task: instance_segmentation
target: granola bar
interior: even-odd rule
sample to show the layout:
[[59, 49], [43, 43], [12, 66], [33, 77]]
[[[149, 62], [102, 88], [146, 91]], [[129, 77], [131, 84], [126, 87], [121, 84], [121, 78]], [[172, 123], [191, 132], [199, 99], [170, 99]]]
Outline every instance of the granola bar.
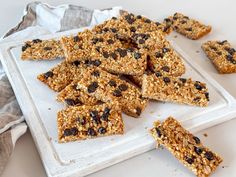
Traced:
[[80, 106], [72, 106], [65, 109], [59, 112], [57, 116], [58, 130], [58, 138], [60, 143], [72, 141], [98, 137], [102, 136], [122, 134], [124, 133], [124, 126], [123, 121], [121, 115], [121, 111], [118, 103], [116, 102], [110, 103], [112, 102], [108, 102], [100, 105], [90, 106], [86, 105]]
[[64, 53], [61, 47], [60, 41], [54, 40], [55, 39], [47, 40], [33, 39], [35, 40], [25, 42], [24, 46], [22, 46], [22, 50], [21, 59], [24, 60], [51, 60], [64, 57]]
[[172, 23], [172, 26], [175, 31], [187, 37], [187, 38], [195, 40], [200, 38], [204, 36], [209, 33], [210, 33], [211, 29], [211, 26], [205, 25], [198, 21], [190, 18], [180, 13], [175, 13], [172, 17], [165, 19], [165, 22], [169, 24]]
[[101, 34], [97, 34], [87, 30], [78, 34], [77, 36], [71, 37], [64, 37], [61, 39], [63, 48], [65, 53], [66, 59], [69, 62], [77, 61], [78, 60], [82, 61], [88, 58], [94, 58], [100, 60], [100, 67], [110, 72], [118, 74], [125, 74], [132, 75], [141, 74], [145, 71], [146, 67], [146, 60], [147, 54], [146, 50], [132, 47], [133, 48], [128, 48], [119, 40], [117, 38], [114, 34], [109, 32]]
[[83, 62], [76, 61], [72, 63], [69, 63], [65, 61], [62, 62], [53, 68], [46, 72], [41, 74], [36, 77], [42, 82], [49, 86], [48, 87], [57, 92], [61, 91], [63, 89], [68, 85], [74, 80], [74, 78], [78, 79], [84, 76], [82, 75], [83, 71], [87, 69], [91, 66], [98, 66], [99, 61], [97, 60], [86, 60]]
[[149, 75], [144, 74], [146, 75], [143, 76], [142, 93], [143, 97], [162, 101], [172, 102], [184, 104], [194, 105], [204, 107], [202, 106], [207, 106], [209, 101], [209, 95], [207, 87], [206, 89], [206, 84], [198, 81], [193, 81], [190, 79], [172, 77], [172, 76], [167, 77], [165, 76], [161, 76], [157, 73]]
[[169, 117], [162, 123], [158, 121], [154, 122], [154, 127], [150, 131], [151, 134], [157, 142], [157, 145], [162, 145], [168, 149], [181, 163], [192, 171], [196, 176], [201, 177], [208, 177], [217, 167], [223, 161], [221, 157], [202, 144], [199, 138], [195, 136], [181, 126], [181, 125], [178, 121], [171, 117]]
[[206, 54], [207, 56], [212, 62], [217, 70], [222, 74], [232, 73], [236, 73], [236, 51], [227, 40], [223, 40], [225, 41], [209, 41], [202, 44], [202, 48]]
[[99, 102], [98, 101], [96, 98], [92, 97], [87, 94], [82, 90], [78, 88], [77, 87], [77, 81], [74, 81], [67, 86], [57, 95], [57, 99], [59, 102], [63, 102], [67, 105], [69, 106], [82, 105], [95, 105]]
[[149, 52], [148, 61], [148, 65], [151, 70], [157, 73], [159, 73], [159, 75], [174, 76], [180, 76], [185, 73], [185, 66], [181, 58], [180, 57], [171, 46], [169, 42], [167, 40], [163, 39], [162, 41], [161, 48], [159, 44], [159, 46], [154, 45], [150, 47]]
[[78, 88], [84, 91], [88, 94], [95, 97], [99, 100], [103, 101], [104, 102], [117, 100], [120, 103], [121, 109], [125, 114], [135, 117], [141, 116], [140, 115], [146, 106], [147, 104], [147, 100], [143, 98], [139, 89], [133, 85], [124, 80], [121, 80], [118, 76], [108, 73], [97, 68], [97, 69], [90, 70], [85, 73], [86, 77], [82, 78], [78, 83]]

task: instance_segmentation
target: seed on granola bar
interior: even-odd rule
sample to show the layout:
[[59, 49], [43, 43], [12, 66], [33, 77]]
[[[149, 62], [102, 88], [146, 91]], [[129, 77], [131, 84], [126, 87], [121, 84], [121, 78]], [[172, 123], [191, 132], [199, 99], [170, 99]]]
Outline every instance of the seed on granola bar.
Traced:
[[99, 77], [100, 76], [100, 72], [96, 70], [93, 72], [92, 71], [92, 75], [96, 77]]
[[94, 60], [93, 63], [94, 66], [99, 66], [101, 63], [102, 62], [98, 60]]
[[134, 53], [134, 58], [137, 59], [141, 58], [141, 53], [137, 52]]
[[75, 100], [68, 98], [67, 98], [64, 100], [65, 102], [68, 106], [72, 106], [76, 105]]
[[117, 97], [121, 97], [122, 95], [121, 91], [118, 89], [116, 89], [113, 91], [113, 95]]
[[22, 51], [24, 51], [28, 48], [32, 46], [31, 45], [27, 43], [23, 46], [22, 47]]
[[118, 59], [116, 58], [118, 57], [116, 53], [112, 52], [111, 54], [110, 52], [110, 56], [114, 59]]
[[103, 57], [106, 58], [110, 57], [109, 56], [108, 52], [104, 51], [103, 53]]
[[200, 144], [201, 142], [199, 138], [195, 136], [193, 136], [193, 138], [196, 143], [196, 144]]
[[205, 153], [205, 157], [210, 161], [214, 159], [214, 156], [212, 152], [208, 151], [206, 152]]
[[79, 36], [74, 36], [73, 40], [74, 38], [74, 42], [78, 42], [80, 40]]
[[44, 50], [52, 50], [52, 48], [50, 47], [44, 47]]
[[155, 73], [156, 77], [159, 77], [163, 75], [159, 72], [157, 72]]
[[40, 39], [35, 39], [31, 41], [34, 43], [39, 43], [43, 41]]
[[125, 57], [127, 54], [127, 50], [125, 49], [122, 49], [118, 50], [118, 51], [120, 55], [120, 57]]
[[96, 111], [90, 111], [90, 116], [92, 117], [93, 121], [95, 121], [97, 124], [100, 123], [100, 117], [98, 113], [98, 111], [94, 110]]
[[80, 65], [80, 61], [75, 61], [72, 63], [76, 66], [79, 66]]
[[163, 66], [162, 69], [163, 71], [168, 72], [170, 71], [170, 68], [167, 66]]
[[197, 90], [202, 90], [203, 88], [197, 81], [194, 85]]
[[92, 82], [88, 87], [88, 93], [91, 93], [95, 92], [98, 86], [98, 83], [96, 82]]
[[165, 83], [169, 83], [170, 82], [170, 78], [168, 77], [164, 77], [163, 80]]
[[187, 163], [192, 164], [194, 161], [194, 159], [189, 157], [185, 157], [186, 162], [189, 162]]
[[162, 49], [163, 53], [166, 53], [170, 51], [170, 49], [168, 48], [164, 48]]
[[155, 54], [156, 58], [163, 58], [163, 54], [159, 52], [156, 52]]
[[139, 117], [141, 115], [142, 111], [140, 107], [137, 107], [136, 109], [136, 113]]
[[185, 78], [179, 78], [179, 79], [184, 85], [186, 83], [187, 79]]
[[108, 40], [107, 41], [108, 44], [113, 44], [115, 42], [111, 39], [110, 39]]
[[78, 117], [77, 120], [81, 125], [85, 125], [86, 123], [86, 119], [83, 117]]
[[194, 150], [199, 156], [203, 151], [202, 148], [198, 147], [197, 148], [195, 145]]

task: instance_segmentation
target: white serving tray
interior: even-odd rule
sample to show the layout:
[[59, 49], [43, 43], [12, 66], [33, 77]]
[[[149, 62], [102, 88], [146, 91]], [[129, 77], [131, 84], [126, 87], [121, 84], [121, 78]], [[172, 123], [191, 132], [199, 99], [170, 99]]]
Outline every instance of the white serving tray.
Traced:
[[[55, 102], [56, 93], [52, 91], [46, 86], [36, 79], [37, 75], [47, 71], [52, 67], [61, 61], [60, 60], [48, 61], [23, 61], [20, 59], [21, 47], [24, 41], [14, 41], [0, 44], [0, 48], [1, 60], [12, 86], [36, 144], [48, 176], [52, 177], [65, 176], [83, 176], [147, 151], [153, 149], [155, 145], [153, 138], [149, 135], [148, 131], [151, 127], [154, 120], [162, 120], [171, 115], [175, 117], [188, 129], [192, 131], [198, 131], [231, 119], [235, 117], [236, 113], [236, 100], [191, 58], [172, 41], [173, 46], [176, 50], [184, 59], [187, 71], [184, 77], [191, 77], [195, 80], [206, 82], [208, 86], [210, 94], [210, 103], [208, 107], [204, 108], [167, 103], [155, 102], [150, 103], [139, 119], [132, 118], [123, 114], [125, 126], [125, 134], [122, 136], [115, 136], [105, 137], [89, 140], [60, 144], [57, 141], [57, 135], [56, 112], [63, 108], [63, 104]], [[60, 36], [74, 34], [80, 30], [73, 30], [52, 35], [39, 36], [40, 39], [59, 38]]]

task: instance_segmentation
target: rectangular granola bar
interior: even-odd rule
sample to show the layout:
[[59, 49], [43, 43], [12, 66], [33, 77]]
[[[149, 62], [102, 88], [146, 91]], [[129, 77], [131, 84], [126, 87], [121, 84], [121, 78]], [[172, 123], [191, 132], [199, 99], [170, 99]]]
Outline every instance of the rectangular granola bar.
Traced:
[[84, 105], [94, 105], [98, 104], [99, 100], [98, 100], [94, 97], [89, 96], [89, 95], [82, 90], [78, 88], [77, 87], [77, 81], [74, 81], [67, 86], [61, 91], [59, 93], [57, 96], [57, 101], [62, 102], [64, 102], [67, 106]]
[[168, 18], [165, 19], [165, 23], [169, 23], [168, 24], [172, 23], [172, 26], [175, 31], [187, 37], [187, 38], [195, 40], [200, 38], [204, 36], [209, 33], [210, 33], [211, 30], [211, 26], [205, 25], [198, 21], [190, 18], [180, 13], [175, 13], [172, 17]]
[[154, 127], [150, 131], [151, 134], [157, 142], [157, 145], [162, 145], [168, 149], [181, 163], [192, 171], [196, 176], [201, 177], [208, 177], [217, 167], [223, 161], [221, 157], [203, 145], [198, 137], [195, 136], [185, 129], [181, 125], [178, 121], [171, 117], [169, 117], [162, 123], [158, 121], [154, 122]]
[[209, 95], [207, 87], [206, 89], [206, 84], [198, 81], [193, 81], [190, 79], [172, 77], [160, 76], [159, 76], [157, 72], [156, 74], [146, 75], [146, 73], [143, 77], [142, 92], [142, 96], [146, 98], [170, 102], [185, 104], [194, 105], [204, 107], [202, 106], [207, 106], [209, 101]]
[[232, 73], [236, 73], [236, 51], [228, 41], [224, 40], [225, 41], [209, 41], [202, 44], [202, 48], [204, 52], [205, 52], [207, 56], [212, 62], [219, 73], [224, 74]]
[[72, 141], [98, 137], [103, 136], [122, 134], [124, 133], [124, 126], [119, 105], [117, 102], [108, 102], [100, 105], [90, 106], [86, 105], [80, 106], [72, 106], [58, 112], [57, 118], [58, 130], [58, 138], [60, 143]]
[[64, 57], [64, 53], [61, 47], [60, 41], [54, 40], [55, 39], [47, 40], [34, 39], [34, 40], [25, 42], [24, 46], [22, 46], [22, 50], [21, 59], [24, 60], [51, 60]]
[[125, 74], [132, 75], [141, 74], [145, 71], [146, 67], [146, 63], [147, 53], [145, 49], [133, 48], [127, 48], [112, 32], [108, 32], [101, 34], [97, 34], [87, 30], [78, 34], [77, 36], [65, 37], [61, 38], [62, 45], [65, 53], [66, 59], [69, 62], [77, 61], [78, 60], [82, 61], [91, 58], [98, 59], [100, 62], [100, 67], [110, 72], [118, 74]]
[[99, 100], [103, 101], [104, 102], [111, 101], [115, 100], [119, 102], [121, 107], [122, 111], [128, 115], [135, 117], [141, 116], [140, 115], [146, 106], [147, 104], [147, 99], [142, 98], [142, 96], [140, 90], [135, 86], [131, 84], [124, 80], [122, 80], [117, 76], [109, 73], [97, 68], [97, 69], [90, 70], [85, 73], [86, 77], [82, 78], [78, 83], [78, 88], [84, 91], [88, 94], [95, 97]]
[[48, 87], [57, 92], [61, 91], [63, 89], [68, 85], [74, 80], [74, 78], [78, 79], [84, 76], [81, 74], [84, 73], [82, 72], [92, 66], [96, 67], [99, 62], [98, 60], [86, 60], [83, 62], [76, 61], [72, 63], [69, 63], [65, 61], [62, 62], [53, 68], [46, 72], [41, 74], [36, 77], [42, 82], [49, 86]]

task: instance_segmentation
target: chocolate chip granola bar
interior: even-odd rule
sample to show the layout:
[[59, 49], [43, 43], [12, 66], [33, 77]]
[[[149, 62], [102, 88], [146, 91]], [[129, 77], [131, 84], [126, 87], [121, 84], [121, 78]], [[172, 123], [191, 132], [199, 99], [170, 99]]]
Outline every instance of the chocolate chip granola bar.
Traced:
[[142, 91], [142, 96], [146, 98], [158, 100], [163, 101], [185, 104], [194, 105], [204, 107], [202, 106], [207, 106], [209, 101], [209, 93], [207, 87], [206, 89], [206, 84], [198, 81], [193, 81], [190, 79], [171, 77], [161, 76], [157, 73], [149, 75], [144, 74], [143, 78]]
[[82, 78], [78, 83], [77, 87], [82, 90], [86, 92], [88, 94], [97, 98], [97, 99], [105, 102], [110, 101], [118, 101], [120, 104], [122, 111], [128, 115], [135, 117], [141, 116], [140, 115], [146, 106], [147, 104], [147, 100], [143, 98], [139, 89], [133, 85], [124, 80], [121, 80], [118, 76], [108, 73], [97, 68], [97, 69], [90, 70], [85, 73], [86, 77]]
[[195, 136], [181, 126], [181, 125], [178, 121], [171, 117], [169, 117], [162, 123], [158, 121], [154, 122], [154, 127], [150, 131], [151, 134], [157, 142], [157, 145], [162, 145], [168, 149], [181, 163], [192, 171], [196, 176], [201, 177], [208, 177], [217, 167], [222, 162], [222, 158], [218, 155], [202, 144], [199, 138]]
[[172, 17], [165, 19], [165, 22], [169, 24], [170, 23], [172, 23], [172, 26], [175, 31], [187, 37], [187, 38], [195, 40], [200, 38], [204, 36], [209, 33], [210, 33], [211, 29], [211, 26], [205, 25], [198, 21], [190, 18], [180, 13], [175, 13]]
[[222, 74], [232, 73], [236, 73], [236, 51], [231, 45], [228, 41], [224, 40], [225, 41], [209, 41], [202, 44], [202, 48], [204, 52], [205, 52], [207, 56], [212, 62], [217, 70]]
[[58, 130], [58, 138], [60, 143], [72, 141], [98, 137], [103, 136], [112, 135], [123, 134], [124, 130], [124, 126], [119, 105], [117, 102], [108, 102], [100, 105], [90, 106], [86, 105], [80, 106], [72, 106], [58, 112], [57, 118]]
[[24, 60], [51, 60], [64, 57], [64, 53], [61, 47], [60, 41], [54, 40], [55, 39], [47, 40], [35, 39], [31, 41], [26, 41], [24, 45], [22, 46], [22, 50], [21, 59]]

